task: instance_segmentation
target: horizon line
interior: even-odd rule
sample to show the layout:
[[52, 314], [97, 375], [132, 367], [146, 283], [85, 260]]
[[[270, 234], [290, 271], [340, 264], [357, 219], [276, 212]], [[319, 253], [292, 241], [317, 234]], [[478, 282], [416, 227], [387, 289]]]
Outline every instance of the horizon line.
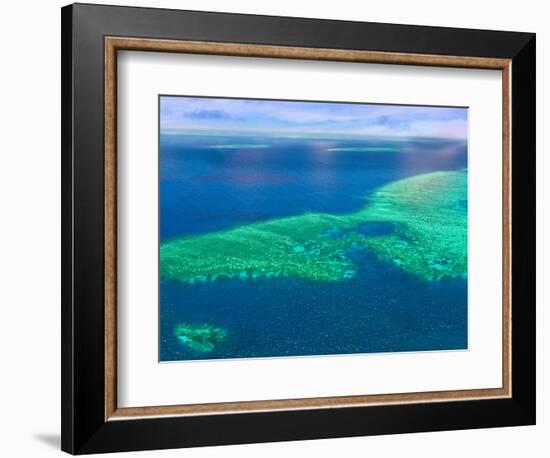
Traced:
[[389, 135], [384, 135], [338, 132], [332, 133], [314, 132], [310, 131], [298, 132], [272, 131], [255, 130], [209, 129], [197, 129], [175, 128], [169, 127], [159, 129], [160, 136], [165, 135], [182, 135], [199, 136], [203, 135], [224, 136], [259, 136], [274, 137], [297, 138], [303, 137], [310, 138], [339, 139], [349, 138], [360, 139], [382, 139], [386, 140], [423, 139], [430, 139], [460, 141], [468, 141], [467, 137], [448, 137], [428, 135], [395, 134]]

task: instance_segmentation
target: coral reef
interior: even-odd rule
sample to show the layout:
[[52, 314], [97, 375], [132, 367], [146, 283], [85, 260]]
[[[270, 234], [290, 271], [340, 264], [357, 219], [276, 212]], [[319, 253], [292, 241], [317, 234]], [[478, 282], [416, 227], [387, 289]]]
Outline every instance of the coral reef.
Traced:
[[291, 276], [317, 281], [340, 281], [353, 278], [357, 273], [353, 253], [366, 248], [372, 250], [378, 257], [427, 280], [465, 276], [467, 271], [467, 171], [435, 172], [396, 181], [382, 187], [367, 199], [367, 205], [357, 212], [344, 215], [312, 213], [248, 224], [227, 230], [200, 235], [183, 237], [163, 243], [160, 248], [160, 263], [161, 277], [175, 279], [191, 284], [225, 278], [256, 279], [277, 276]]
[[367, 221], [387, 221], [395, 224], [395, 229], [392, 233], [379, 237], [369, 237], [369, 245], [380, 257], [428, 280], [434, 280], [446, 277], [461, 277], [467, 275], [467, 236], [468, 230], [467, 207], [467, 171], [437, 172], [413, 177], [395, 182], [381, 188], [369, 200], [370, 205], [362, 213]]
[[226, 330], [207, 324], [193, 324], [183, 323], [175, 327], [174, 334], [178, 340], [192, 349], [199, 352], [211, 352], [215, 346], [226, 338], [227, 334]]

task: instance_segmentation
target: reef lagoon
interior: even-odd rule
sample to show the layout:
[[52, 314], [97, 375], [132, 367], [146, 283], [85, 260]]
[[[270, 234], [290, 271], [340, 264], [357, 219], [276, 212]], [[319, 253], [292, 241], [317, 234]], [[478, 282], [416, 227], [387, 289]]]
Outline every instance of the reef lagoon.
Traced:
[[329, 138], [325, 136], [224, 135], [219, 132], [162, 133], [160, 140], [160, 361], [230, 358], [274, 357], [387, 352], [467, 349], [467, 146], [464, 140], [428, 138]]

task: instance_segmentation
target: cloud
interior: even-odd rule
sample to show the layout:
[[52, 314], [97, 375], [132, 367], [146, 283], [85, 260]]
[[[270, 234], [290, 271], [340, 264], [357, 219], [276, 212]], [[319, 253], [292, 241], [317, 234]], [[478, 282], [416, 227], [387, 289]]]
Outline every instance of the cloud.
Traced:
[[402, 131], [403, 130], [410, 130], [411, 121], [409, 120], [400, 119], [397, 117], [393, 117], [389, 115], [382, 115], [368, 122], [367, 125], [376, 126], [387, 126], [388, 128]]
[[211, 120], [228, 119], [232, 118], [230, 114], [224, 111], [220, 110], [210, 110], [204, 109], [206, 110], [196, 110], [191, 112], [186, 115], [190, 118], [195, 119]]
[[352, 103], [288, 101], [250, 99], [231, 99], [223, 98], [162, 96], [160, 104], [161, 128], [167, 129], [226, 130], [250, 132], [311, 133], [362, 135], [450, 136], [454, 138], [467, 138], [467, 109], [463, 108]]

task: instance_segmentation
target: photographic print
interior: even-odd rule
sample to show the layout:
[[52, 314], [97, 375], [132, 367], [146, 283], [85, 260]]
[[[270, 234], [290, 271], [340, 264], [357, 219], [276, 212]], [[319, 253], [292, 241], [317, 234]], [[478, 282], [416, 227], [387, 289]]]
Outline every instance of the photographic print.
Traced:
[[308, 356], [370, 353], [459, 350], [468, 348], [467, 312], [468, 308], [467, 258], [468, 236], [467, 108], [338, 102], [276, 100], [159, 95], [159, 267], [160, 361]]

